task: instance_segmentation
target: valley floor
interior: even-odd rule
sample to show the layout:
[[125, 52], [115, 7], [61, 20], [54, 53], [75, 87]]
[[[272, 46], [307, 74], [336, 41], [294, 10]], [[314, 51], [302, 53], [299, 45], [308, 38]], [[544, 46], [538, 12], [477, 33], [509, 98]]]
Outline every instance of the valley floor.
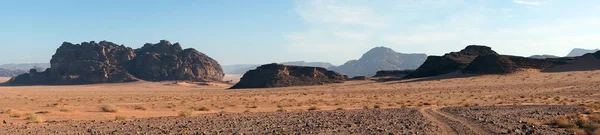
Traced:
[[[46, 86], [0, 87], [0, 120], [5, 120], [6, 124], [0, 123], [0, 132], [21, 133], [62, 133], [66, 131], [89, 133], [127, 132], [146, 131], [150, 133], [193, 133], [201, 131], [211, 134], [221, 131], [223, 133], [276, 133], [395, 133], [407, 134], [416, 133], [475, 134], [528, 132], [532, 127], [522, 126], [525, 120], [542, 125], [556, 116], [577, 112], [579, 105], [600, 102], [600, 71], [589, 71], [546, 73], [531, 71], [511, 75], [461, 76], [452, 76], [386, 82], [364, 81], [350, 81], [345, 83], [315, 86], [264, 89], [226, 90], [231, 85], [221, 84], [213, 84], [199, 85], [187, 83], [157, 82], [137, 82], [133, 83], [68, 86]], [[535, 126], [535, 133], [544, 133], [559, 134], [564, 131], [544, 126]], [[27, 114], [35, 116], [40, 123], [27, 123], [32, 121]], [[545, 112], [538, 115], [531, 112]], [[190, 116], [180, 117], [183, 113]], [[280, 125], [272, 123], [285, 123]]]

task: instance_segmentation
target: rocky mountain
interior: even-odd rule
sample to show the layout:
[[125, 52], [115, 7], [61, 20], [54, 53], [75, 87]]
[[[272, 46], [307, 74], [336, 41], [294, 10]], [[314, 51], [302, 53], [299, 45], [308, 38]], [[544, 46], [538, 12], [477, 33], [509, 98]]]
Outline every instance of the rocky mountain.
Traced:
[[403, 78], [417, 78], [435, 76], [449, 73], [462, 70], [468, 66], [474, 59], [480, 55], [498, 54], [489, 47], [477, 45], [470, 45], [464, 49], [459, 52], [454, 52], [448, 53], [442, 56], [429, 56], [425, 62], [420, 67], [410, 74]]
[[575, 48], [566, 56], [568, 57], [572, 57], [581, 56], [588, 53], [594, 53], [598, 51], [600, 51], [599, 49], [585, 49], [579, 48]]
[[[14, 64], [6, 64], [0, 65], [0, 68], [10, 70], [17, 70], [28, 71], [30, 69], [41, 69], [45, 70], [45, 69], [50, 67], [50, 64], [48, 63], [21, 63], [17, 64], [13, 63]], [[37, 70], [40, 71], [42, 70]]]
[[0, 77], [13, 77], [17, 76], [21, 74], [27, 73], [27, 71], [21, 70], [12, 70], [0, 68]]
[[516, 72], [522, 69], [540, 69], [540, 70], [548, 68], [561, 63], [561, 59], [551, 59], [553, 58], [545, 59], [537, 59], [514, 56], [492, 54], [488, 55], [480, 55], [469, 64], [466, 68], [462, 70], [463, 73], [484, 74], [507, 74]]
[[319, 67], [290, 66], [286, 65], [273, 63], [260, 66], [253, 70], [251, 70], [244, 74], [244, 75], [238, 83], [230, 89], [257, 88], [265, 88], [282, 87], [295, 86], [318, 85], [330, 83], [339, 83], [343, 82], [347, 80], [347, 76]]
[[540, 59], [555, 58], [559, 58], [559, 56], [551, 55], [533, 55], [527, 58]]
[[[255, 69], [261, 65], [255, 64], [239, 64], [237, 65], [227, 65], [223, 66], [223, 69], [226, 74], [243, 74], [250, 70]], [[333, 67], [334, 65], [330, 63], [324, 62], [311, 62], [299, 61], [296, 61], [292, 62], [284, 62], [279, 64], [294, 66], [300, 66], [319, 67], [326, 68]]]
[[370, 50], [364, 54], [360, 59], [356, 60], [351, 60], [340, 66], [330, 68], [331, 70], [350, 76], [374, 76], [377, 71], [386, 70], [395, 70], [416, 69], [426, 60], [427, 56], [426, 54], [409, 54], [399, 53], [389, 48], [383, 47], [377, 47]]
[[193, 49], [182, 50], [178, 43], [172, 44], [165, 40], [161, 40], [159, 44], [146, 44], [142, 48], [134, 50], [128, 47], [110, 42], [104, 41], [97, 43], [93, 41], [76, 44], [65, 42], [57, 49], [50, 62], [51, 67], [42, 72], [32, 68], [27, 74], [20, 75], [5, 83], [9, 85], [61, 85], [128, 82], [136, 81], [140, 79], [151, 81], [176, 80], [213, 81], [220, 81], [224, 75], [220, 66], [215, 60]]

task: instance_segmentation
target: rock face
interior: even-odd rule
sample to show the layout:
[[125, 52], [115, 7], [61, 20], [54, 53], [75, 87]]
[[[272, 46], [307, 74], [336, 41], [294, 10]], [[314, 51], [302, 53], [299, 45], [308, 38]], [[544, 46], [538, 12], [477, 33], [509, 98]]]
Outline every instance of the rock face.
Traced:
[[145, 80], [154, 81], [177, 80], [209, 81], [222, 81], [224, 74], [220, 65], [217, 61], [194, 49], [185, 49], [184, 51], [179, 43], [172, 44], [169, 42], [164, 40], [156, 44], [145, 44], [142, 48], [134, 50], [138, 56], [133, 59], [129, 67], [130, 73], [140, 79]]
[[[32, 69], [29, 73], [18, 76], [5, 83], [11, 85], [61, 85], [84, 84], [107, 83], [116, 83], [138, 81], [138, 78], [151, 81], [176, 80], [193, 80], [216, 81], [222, 79], [223, 75], [220, 65], [210, 58], [192, 49], [181, 50], [179, 44], [174, 45], [166, 44], [169, 42], [164, 40], [158, 44], [170, 46], [161, 46], [147, 45], [142, 48], [136, 50], [110, 42], [104, 41], [97, 43], [93, 41], [79, 44], [75, 44], [64, 42], [57, 50], [50, 61], [51, 67], [42, 72]], [[201, 71], [199, 69], [207, 69]]]
[[575, 48], [566, 56], [568, 57], [572, 57], [583, 56], [585, 54], [590, 53], [594, 53], [598, 51], [600, 51], [599, 49], [585, 49], [579, 48]]
[[550, 67], [554, 65], [560, 64], [561, 59], [536, 59], [520, 57], [515, 56], [497, 55], [482, 55], [473, 60], [469, 66], [462, 70], [463, 73], [484, 74], [506, 74], [513, 73], [522, 69], [545, 69]]
[[262, 65], [256, 69], [248, 71], [241, 79], [238, 83], [230, 89], [257, 88], [265, 88], [282, 87], [295, 86], [318, 85], [330, 83], [341, 83], [348, 79], [347, 77], [341, 74], [319, 67], [288, 66], [280, 64], [273, 63], [273, 64]]
[[383, 70], [381, 71], [377, 71], [376, 75], [372, 77], [403, 77], [415, 71], [413, 70]]
[[420, 67], [410, 74], [403, 78], [417, 78], [435, 76], [449, 73], [457, 71], [460, 71], [465, 68], [476, 58], [481, 55], [496, 55], [498, 54], [489, 47], [477, 45], [470, 45], [464, 49], [459, 52], [454, 52], [448, 53], [443, 56], [429, 56], [425, 62]]
[[[223, 71], [224, 69], [225, 74], [243, 74], [250, 70], [255, 69], [261, 65], [255, 64], [238, 64], [236, 65], [229, 65], [223, 66]], [[312, 62], [298, 61], [295, 61], [291, 62], [287, 62], [279, 63], [284, 65], [299, 66], [319, 67], [325, 68], [329, 68], [334, 66], [333, 64], [325, 62]]]
[[374, 76], [377, 71], [386, 70], [396, 70], [415, 69], [419, 67], [423, 63], [428, 56], [425, 54], [405, 54], [396, 52], [390, 48], [382, 47], [377, 47], [370, 50], [366, 53], [358, 60], [353, 60], [349, 61], [342, 65], [338, 67], [333, 67], [329, 69], [350, 76]]

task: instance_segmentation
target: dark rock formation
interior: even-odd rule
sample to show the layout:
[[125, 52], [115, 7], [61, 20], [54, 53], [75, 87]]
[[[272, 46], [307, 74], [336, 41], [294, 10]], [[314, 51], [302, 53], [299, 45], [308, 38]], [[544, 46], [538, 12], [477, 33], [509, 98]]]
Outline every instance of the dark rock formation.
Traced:
[[349, 80], [369, 80], [369, 78], [364, 76], [356, 76], [354, 77], [353, 77]]
[[522, 69], [538, 69], [540, 70], [548, 68], [554, 65], [560, 64], [561, 60], [559, 59], [536, 59], [520, 57], [515, 56], [497, 55], [481, 55], [474, 60], [473, 60], [471, 64], [466, 68], [462, 70], [464, 73], [485, 74], [506, 74], [513, 73]]
[[443, 56], [429, 56], [425, 62], [420, 67], [410, 74], [403, 78], [417, 78], [435, 76], [449, 73], [453, 72], [460, 71], [465, 68], [477, 57], [481, 55], [488, 55], [493, 54], [497, 55], [498, 54], [489, 47], [485, 46], [474, 45], [470, 45], [464, 49], [459, 52], [454, 52], [448, 53]]
[[97, 43], [93, 41], [79, 44], [75, 44], [64, 42], [57, 50], [50, 61], [51, 67], [42, 72], [32, 69], [29, 73], [18, 76], [5, 83], [9, 85], [61, 85], [84, 84], [107, 83], [116, 83], [137, 81], [139, 78], [151, 81], [173, 80], [216, 81], [221, 81], [223, 74], [219, 64], [211, 58], [192, 49], [181, 50], [181, 46], [178, 44], [172, 45], [166, 41], [161, 41], [160, 45], [155, 45], [147, 44], [143, 47], [134, 51], [131, 48], [105, 41]]
[[583, 56], [585, 54], [592, 53], [596, 53], [594, 52], [600, 51], [599, 49], [585, 49], [579, 48], [575, 48], [566, 56], [568, 57], [572, 57]]
[[383, 70], [381, 71], [377, 71], [376, 75], [372, 77], [403, 77], [415, 71], [413, 70]]
[[329, 69], [350, 76], [374, 76], [377, 71], [386, 70], [396, 70], [415, 69], [419, 67], [423, 63], [428, 56], [425, 54], [405, 54], [396, 52], [390, 48], [382, 47], [377, 47], [370, 50], [366, 53], [358, 60], [353, 60], [349, 61], [342, 65], [338, 67], [333, 67]]
[[256, 69], [248, 71], [241, 79], [238, 83], [230, 89], [255, 88], [267, 88], [280, 87], [297, 86], [314, 85], [318, 85], [330, 83], [339, 83], [343, 82], [347, 79], [344, 75], [328, 70], [324, 68], [316, 67], [288, 66], [280, 64], [273, 63], [260, 66]]
[[[223, 71], [224, 69], [225, 74], [243, 74], [250, 70], [255, 69], [261, 65], [257, 64], [238, 64], [236, 65], [229, 65], [223, 66]], [[329, 68], [334, 66], [333, 64], [325, 62], [312, 62], [298, 61], [294, 61], [292, 62], [288, 62], [278, 63], [280, 64], [294, 66], [303, 66], [316, 67]]]
[[173, 44], [167, 41], [163, 40], [157, 44], [145, 44], [144, 47], [134, 50], [138, 56], [133, 59], [129, 67], [130, 73], [142, 80], [156, 81], [175, 80], [211, 81], [222, 81], [224, 74], [220, 65], [217, 61], [194, 49], [188, 49], [182, 50], [181, 46], [177, 43]]

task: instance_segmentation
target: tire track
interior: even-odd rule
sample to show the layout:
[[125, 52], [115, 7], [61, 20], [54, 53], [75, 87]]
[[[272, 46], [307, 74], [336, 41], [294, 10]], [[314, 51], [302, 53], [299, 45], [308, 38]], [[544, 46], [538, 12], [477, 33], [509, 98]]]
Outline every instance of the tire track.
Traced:
[[472, 135], [486, 135], [491, 134], [478, 127], [466, 120], [441, 112], [436, 108], [429, 107], [427, 108], [423, 108], [420, 110], [426, 118], [430, 119], [433, 122], [438, 124], [442, 130], [441, 134]]

